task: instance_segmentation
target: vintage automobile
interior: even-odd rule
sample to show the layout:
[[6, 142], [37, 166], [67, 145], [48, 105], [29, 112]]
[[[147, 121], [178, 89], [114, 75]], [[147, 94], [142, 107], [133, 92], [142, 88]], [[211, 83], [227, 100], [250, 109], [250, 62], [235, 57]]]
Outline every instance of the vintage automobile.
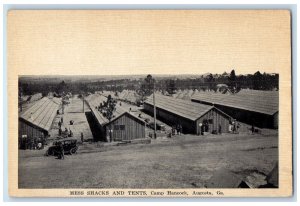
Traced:
[[46, 156], [47, 156], [51, 155], [56, 156], [60, 154], [60, 144], [62, 144], [64, 151], [65, 154], [72, 154], [70, 155], [77, 153], [78, 148], [77, 143], [77, 139], [73, 138], [64, 138], [53, 142], [53, 145], [49, 147], [47, 151], [46, 152]]

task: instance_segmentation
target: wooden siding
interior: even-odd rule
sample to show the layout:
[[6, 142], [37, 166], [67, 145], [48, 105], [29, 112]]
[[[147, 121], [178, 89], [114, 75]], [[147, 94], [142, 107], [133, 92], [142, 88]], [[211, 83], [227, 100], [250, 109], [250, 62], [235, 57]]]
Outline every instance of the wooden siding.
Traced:
[[[174, 126], [179, 124], [182, 125], [183, 132], [186, 133], [195, 133], [195, 126], [194, 121], [181, 117], [177, 115], [164, 110], [159, 108], [156, 108], [157, 117], [161, 119], [164, 122], [170, 125], [171, 126], [175, 125]], [[152, 108], [152, 114], [153, 112], [153, 106]]]
[[[208, 119], [206, 120], [212, 119], [212, 124], [209, 124], [209, 130], [208, 132], [212, 133], [214, 130], [218, 132], [219, 126], [220, 124], [222, 133], [227, 133], [229, 130], [229, 123], [230, 117], [226, 115], [218, 110], [214, 108], [213, 108], [198, 119], [196, 121], [192, 121], [188, 119], [179, 116], [159, 108], [156, 108], [157, 118], [166, 123], [170, 125], [174, 125], [181, 124], [183, 129], [184, 134], [185, 133], [200, 134], [201, 129], [200, 129], [199, 125], [201, 122], [202, 124], [204, 119]], [[153, 114], [153, 106], [146, 103], [145, 105], [144, 103], [144, 110], [148, 112], [149, 113]]]
[[[40, 129], [37, 127], [21, 120], [19, 122], [19, 132], [18, 130], [19, 138], [19, 147], [23, 149], [29, 149], [30, 147], [30, 143], [33, 143], [38, 141], [38, 140], [43, 142], [45, 141], [48, 134], [49, 133], [45, 131]], [[22, 139], [22, 135], [27, 135], [26, 142], [27, 142], [25, 145]]]
[[39, 129], [36, 127], [26, 123], [27, 122], [19, 121], [19, 136], [26, 135], [31, 138], [35, 138], [34, 139], [38, 138], [45, 137], [46, 134], [47, 136], [47, 132]]
[[[109, 130], [111, 127], [112, 131], [112, 137], [114, 141], [118, 141], [131, 140], [136, 139], [145, 138], [145, 123], [140, 122], [142, 121], [137, 121], [135, 118], [130, 115], [126, 113], [120, 117], [104, 127], [106, 127], [106, 136], [109, 137]], [[121, 130], [120, 125], [124, 125], [124, 130]], [[115, 125], [120, 128], [116, 129]]]
[[200, 134], [201, 130], [201, 129], [199, 126], [200, 123], [204, 124], [203, 123], [204, 120], [212, 120], [211, 124], [208, 124], [208, 132], [212, 133], [214, 131], [218, 132], [219, 130], [219, 126], [221, 126], [221, 132], [223, 133], [227, 133], [229, 130], [229, 117], [228, 117], [219, 111], [215, 109], [212, 109], [200, 118], [197, 121], [197, 134]]
[[[219, 100], [214, 102], [211, 100], [203, 99], [199, 97], [192, 98], [192, 102], [197, 102], [201, 104], [213, 105], [217, 108], [234, 118], [241, 122], [251, 125], [253, 124], [255, 126], [262, 128], [267, 128], [278, 129], [278, 100], [276, 96], [274, 97], [268, 99], [273, 99], [274, 104], [269, 103], [271, 104], [266, 103], [267, 100], [265, 100], [263, 113], [261, 110], [255, 109], [255, 103], [256, 101], [257, 105], [262, 104], [260, 100], [260, 99], [264, 97], [260, 97], [253, 100], [252, 101], [251, 105], [253, 106], [251, 108], [245, 107], [242, 106], [245, 104], [244, 102], [240, 103], [242, 105], [238, 107], [237, 106], [222, 104], [224, 103]], [[270, 106], [270, 110], [269, 112], [265, 111], [265, 109], [266, 111], [269, 104]], [[228, 98], [227, 96], [231, 96], [229, 95], [224, 95]], [[233, 103], [237, 105], [237, 102]]]
[[[232, 117], [238, 121], [251, 125], [253, 124], [255, 126], [261, 128], [270, 128], [277, 129], [278, 127], [278, 112], [273, 115], [269, 115], [255, 112], [242, 110], [237, 108], [233, 108], [219, 105], [215, 105], [215, 107], [219, 109]], [[277, 121], [276, 119], [277, 117]]]

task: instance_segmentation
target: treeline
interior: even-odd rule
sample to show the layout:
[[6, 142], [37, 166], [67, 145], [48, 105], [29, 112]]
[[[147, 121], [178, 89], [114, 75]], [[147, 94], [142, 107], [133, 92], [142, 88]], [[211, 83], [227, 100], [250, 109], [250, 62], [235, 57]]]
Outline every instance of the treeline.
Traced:
[[[187, 78], [183, 79], [175, 78], [160, 78], [156, 81], [154, 77], [155, 89], [172, 93], [179, 89], [183, 90], [185, 89], [212, 90], [217, 90], [218, 86], [223, 84], [238, 91], [245, 88], [259, 90], [278, 90], [279, 82], [279, 74], [270, 74], [257, 72], [253, 74], [245, 75], [235, 75], [235, 71], [233, 69], [230, 73], [216, 74], [208, 74], [195, 78]], [[120, 92], [124, 90], [133, 90], [140, 91], [144, 84], [146, 76], [143, 78], [132, 80], [128, 79], [110, 80], [106, 81], [82, 82], [74, 81], [76, 82], [68, 81], [64, 81], [62, 78], [61, 83], [40, 81], [33, 81], [31, 82], [27, 79], [23, 81], [19, 79], [19, 95], [31, 95], [37, 93], [42, 93], [44, 97], [50, 92], [54, 93], [57, 95], [70, 92], [74, 94], [94, 93], [96, 91], [116, 91]]]
[[[197, 78], [193, 79], [175, 79], [175, 85], [176, 89], [187, 89], [210, 90], [216, 90], [218, 85], [224, 84], [230, 87], [235, 87], [238, 89], [243, 89], [266, 90], [278, 90], [279, 86], [279, 74], [269, 74], [265, 73], [261, 74], [259, 71], [254, 74], [244, 75], [237, 75], [236, 77], [234, 70], [230, 74], [224, 73], [221, 75], [217, 75], [209, 74], [204, 77]], [[167, 91], [168, 87], [173, 87], [172, 83], [166, 84], [162, 81], [159, 86]]]

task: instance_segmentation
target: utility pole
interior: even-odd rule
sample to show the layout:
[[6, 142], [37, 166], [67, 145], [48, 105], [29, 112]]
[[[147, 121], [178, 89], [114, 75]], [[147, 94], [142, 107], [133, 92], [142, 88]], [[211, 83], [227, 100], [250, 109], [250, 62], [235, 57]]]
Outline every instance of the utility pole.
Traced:
[[84, 95], [82, 95], [83, 103], [83, 114], [84, 112]]
[[156, 112], [155, 97], [155, 81], [153, 78], [153, 100], [154, 114], [154, 139], [156, 139], [156, 129], [157, 131], [156, 124]]
[[62, 114], [64, 114], [64, 101], [62, 96]]

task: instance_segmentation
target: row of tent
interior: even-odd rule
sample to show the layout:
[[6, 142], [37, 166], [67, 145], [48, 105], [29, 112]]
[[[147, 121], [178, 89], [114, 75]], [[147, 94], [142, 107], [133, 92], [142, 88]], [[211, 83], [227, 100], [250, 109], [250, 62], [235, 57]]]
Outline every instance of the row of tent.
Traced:
[[106, 91], [98, 92], [98, 93], [106, 97], [109, 97], [107, 96], [111, 95], [111, 97], [117, 100], [124, 101], [133, 104], [138, 104], [141, 98], [140, 97], [135, 91], [131, 90], [124, 90], [121, 92]]
[[22, 95], [21, 97], [21, 101], [24, 102], [32, 102], [42, 99], [43, 95], [42, 97], [42, 93], [37, 93], [33, 95]]

